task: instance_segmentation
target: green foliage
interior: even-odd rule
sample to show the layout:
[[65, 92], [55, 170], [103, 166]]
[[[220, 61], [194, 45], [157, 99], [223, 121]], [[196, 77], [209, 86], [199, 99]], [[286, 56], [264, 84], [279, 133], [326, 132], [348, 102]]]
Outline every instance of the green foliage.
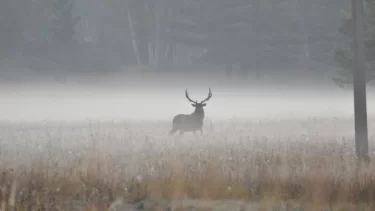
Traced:
[[336, 62], [337, 62], [340, 67], [346, 70], [352, 70], [353, 68], [353, 55], [351, 51], [349, 51], [339, 48], [338, 47], [335, 51], [334, 57]]
[[[331, 63], [330, 58], [325, 55], [331, 55], [333, 46], [337, 43], [334, 27], [336, 19], [332, 18], [332, 14], [337, 11], [337, 7], [342, 5], [342, 2], [336, 1], [328, 3], [324, 1], [305, 1], [285, 0], [276, 2], [255, 0], [250, 1], [238, 0], [229, 1], [219, 0], [207, 0], [203, 1], [190, 0], [183, 1], [174, 8], [175, 14], [173, 20], [169, 26], [170, 32], [165, 38], [190, 46], [207, 48], [207, 53], [200, 59], [220, 64], [226, 64], [243, 63], [246, 67], [255, 64], [266, 65], [275, 64], [275, 68], [281, 64], [294, 64], [307, 58], [314, 62]], [[327, 21], [327, 17], [321, 15], [325, 10], [332, 21]], [[309, 52], [306, 52], [307, 47]]]
[[[364, 42], [365, 48], [365, 56], [366, 80], [367, 83], [373, 81], [375, 78], [375, 72], [373, 71], [375, 62], [375, 57], [373, 56], [375, 52], [375, 0], [367, 0], [365, 5], [366, 13], [364, 31], [365, 29], [365, 38]], [[350, 86], [352, 83], [353, 71], [354, 67], [353, 54], [352, 50], [350, 49], [337, 48], [334, 52], [334, 59], [338, 67], [338, 78], [333, 79], [336, 84], [341, 87], [346, 86]], [[346, 17], [342, 20], [342, 24], [339, 28], [339, 33], [350, 39], [352, 38], [353, 21], [351, 17]]]
[[74, 0], [54, 0], [50, 9], [52, 10], [53, 14], [51, 18], [49, 27], [51, 34], [52, 32], [52, 37], [53, 41], [65, 44], [71, 43], [75, 40], [74, 38], [75, 32], [74, 28], [79, 21], [81, 20], [81, 16], [74, 16], [73, 14]]
[[22, 44], [24, 40], [23, 34], [24, 32], [25, 24], [29, 24], [28, 19], [30, 19], [30, 13], [32, 13], [31, 8], [31, 1], [21, 0], [13, 0], [11, 1], [0, 1], [0, 29], [1, 33], [0, 46], [0, 57], [3, 53], [7, 53]]

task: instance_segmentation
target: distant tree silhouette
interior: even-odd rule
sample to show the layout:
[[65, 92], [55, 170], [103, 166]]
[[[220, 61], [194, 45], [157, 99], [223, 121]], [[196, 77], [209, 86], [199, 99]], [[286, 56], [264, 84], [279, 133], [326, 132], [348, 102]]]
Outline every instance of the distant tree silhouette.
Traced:
[[[371, 0], [366, 0], [366, 7], [367, 11], [365, 19], [364, 27], [365, 33], [364, 41], [365, 53], [365, 63], [366, 79], [366, 83], [372, 82], [375, 78], [375, 70], [374, 72], [375, 64], [375, 12], [375, 1]], [[337, 65], [339, 67], [338, 76], [334, 77], [333, 80], [337, 85], [344, 88], [347, 87], [352, 86], [353, 82], [353, 72], [354, 68], [353, 49], [352, 51], [353, 43], [348, 47], [339, 47], [335, 49], [334, 54], [334, 58]], [[342, 24], [339, 29], [340, 34], [344, 36], [349, 39], [352, 39], [353, 35], [353, 20], [349, 12], [344, 18]]]
[[75, 30], [74, 28], [79, 21], [81, 20], [81, 16], [74, 16], [73, 13], [74, 4], [74, 0], [53, 0], [51, 6], [52, 15], [50, 17], [50, 23], [49, 27], [51, 34], [52, 43], [56, 42], [60, 44], [71, 44], [75, 42]]

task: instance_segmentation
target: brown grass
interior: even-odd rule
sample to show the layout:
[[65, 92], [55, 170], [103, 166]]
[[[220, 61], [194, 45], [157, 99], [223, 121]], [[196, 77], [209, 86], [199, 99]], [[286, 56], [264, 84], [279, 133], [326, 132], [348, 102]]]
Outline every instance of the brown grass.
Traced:
[[375, 200], [375, 163], [359, 167], [355, 158], [353, 142], [350, 134], [351, 120], [337, 118], [308, 120], [304, 122], [285, 120], [271, 122], [229, 121], [214, 124], [215, 130], [208, 128], [203, 137], [188, 134], [183, 138], [167, 136], [169, 123], [158, 122], [152, 123], [93, 123], [84, 125], [50, 124], [21, 125], [17, 124], [2, 124], [0, 131], [0, 168], [3, 173], [0, 177], [2, 206], [8, 205], [8, 210], [48, 210], [106, 210], [116, 199], [123, 198], [125, 202], [137, 202], [148, 199], [159, 202], [152, 207], [163, 206], [162, 201], [194, 200], [210, 202], [210, 206], [204, 205], [209, 211], [219, 201], [235, 200], [257, 205], [259, 210], [271, 208], [275, 206], [300, 206], [318, 209], [328, 206], [334, 210], [358, 210], [359, 205], [365, 210], [371, 210]]

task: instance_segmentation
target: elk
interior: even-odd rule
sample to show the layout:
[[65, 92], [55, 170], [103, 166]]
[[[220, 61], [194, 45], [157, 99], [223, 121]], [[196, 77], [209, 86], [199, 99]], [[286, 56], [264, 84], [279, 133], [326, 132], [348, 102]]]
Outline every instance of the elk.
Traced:
[[196, 101], [194, 101], [189, 97], [187, 89], [185, 91], [185, 96], [191, 104], [195, 109], [193, 113], [189, 114], [179, 114], [174, 117], [172, 123], [173, 125], [171, 130], [169, 134], [170, 135], [174, 134], [175, 132], [179, 130], [181, 136], [185, 132], [194, 132], [194, 135], [198, 129], [203, 135], [203, 129], [202, 131], [203, 123], [203, 122], [205, 115], [203, 107], [207, 106], [206, 105], [205, 101], [206, 103], [212, 96], [211, 90], [209, 87], [209, 90], [208, 97], [200, 102]]

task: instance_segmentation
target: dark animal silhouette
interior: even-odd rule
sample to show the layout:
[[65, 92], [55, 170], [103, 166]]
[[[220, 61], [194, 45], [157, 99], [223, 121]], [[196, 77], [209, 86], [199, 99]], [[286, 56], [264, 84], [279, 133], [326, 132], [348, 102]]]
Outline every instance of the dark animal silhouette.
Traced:
[[203, 122], [205, 115], [203, 107], [206, 107], [206, 103], [205, 102], [209, 100], [212, 96], [211, 89], [209, 89], [209, 92], [208, 97], [199, 103], [196, 101], [191, 100], [186, 89], [185, 91], [185, 95], [187, 99], [191, 102], [193, 107], [195, 107], [194, 113], [190, 114], [180, 114], [176, 115], [173, 119], [173, 126], [170, 132], [170, 135], [174, 134], [175, 132], [179, 130], [181, 136], [185, 132], [192, 132], [196, 133], [197, 129], [198, 130], [203, 134], [203, 129], [202, 131], [203, 123]]

